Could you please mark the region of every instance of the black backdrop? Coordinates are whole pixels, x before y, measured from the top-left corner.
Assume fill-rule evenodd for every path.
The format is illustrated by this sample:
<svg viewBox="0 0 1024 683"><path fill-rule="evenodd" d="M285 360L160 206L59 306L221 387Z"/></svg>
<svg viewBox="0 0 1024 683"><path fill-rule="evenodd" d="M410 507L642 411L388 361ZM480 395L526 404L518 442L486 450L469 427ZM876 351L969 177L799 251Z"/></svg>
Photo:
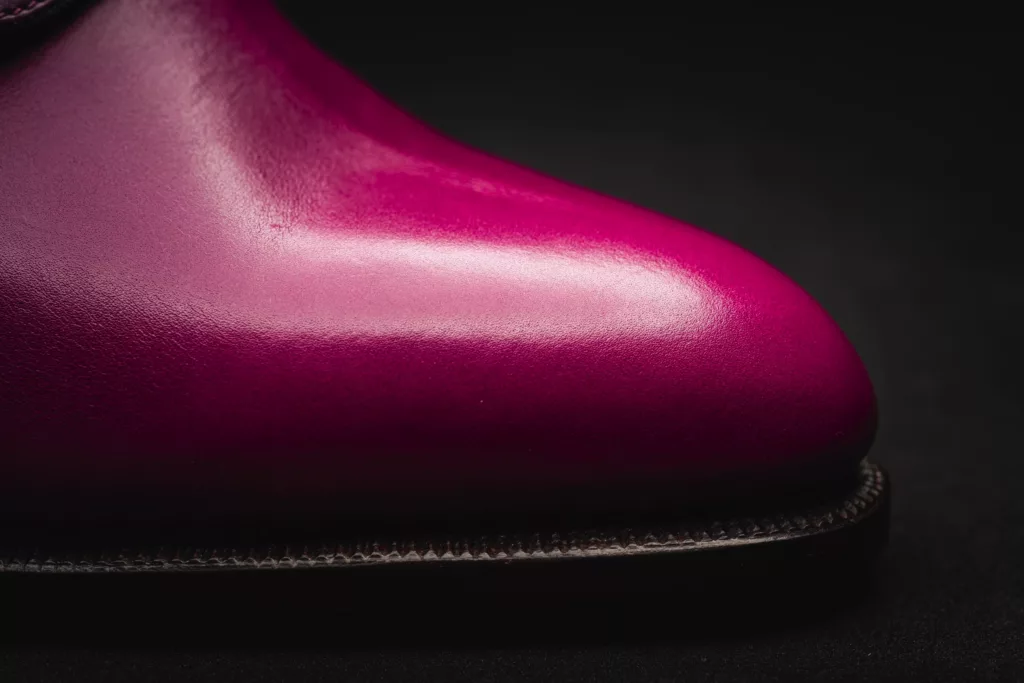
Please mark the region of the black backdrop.
<svg viewBox="0 0 1024 683"><path fill-rule="evenodd" d="M667 614L669 626L635 637L598 608L588 637L458 639L430 638L431 615L409 612L424 625L424 643L346 644L344 636L305 644L275 642L190 645L174 641L138 646L102 639L87 646L33 639L0 653L0 679L19 680L92 674L108 680L193 679L217 675L243 680L416 680L661 681L779 679L1018 679L1024 659L1024 574L1013 560L1023 544L1020 371L1015 355L1022 340L1016 325L1023 297L1017 217L1008 202L1017 177L1012 34L941 33L915 25L825 28L820 24L705 24L677 18L583 17L562 21L539 15L357 16L326 3L282 1L281 5L310 36L396 102L452 136L554 175L668 214L730 238L775 264L816 296L845 329L869 366L879 397L882 421L874 455L890 469L895 483L891 544L868 591L839 611L731 633L680 632L670 626L688 618L685 609ZM508 619L530 606L497 603L451 608ZM292 615L296 621L318 605L303 604Z"/></svg>

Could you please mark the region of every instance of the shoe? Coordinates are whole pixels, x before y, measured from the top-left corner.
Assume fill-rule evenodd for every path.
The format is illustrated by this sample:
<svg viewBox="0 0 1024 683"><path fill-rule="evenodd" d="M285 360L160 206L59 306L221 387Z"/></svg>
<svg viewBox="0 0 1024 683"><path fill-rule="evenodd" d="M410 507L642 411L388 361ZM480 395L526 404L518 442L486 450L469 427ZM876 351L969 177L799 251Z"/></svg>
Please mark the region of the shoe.
<svg viewBox="0 0 1024 683"><path fill-rule="evenodd" d="M399 110L306 41L269 2L232 0L109 0L64 4L0 63L0 388L0 553L5 571L96 571L378 566L494 565L507 572L557 559L735 563L771 556L798 562L825 555L844 561L881 548L887 526L888 486L884 471L864 459L876 429L876 405L868 374L842 331L807 293L760 259L707 232L485 155L442 136Z"/></svg>

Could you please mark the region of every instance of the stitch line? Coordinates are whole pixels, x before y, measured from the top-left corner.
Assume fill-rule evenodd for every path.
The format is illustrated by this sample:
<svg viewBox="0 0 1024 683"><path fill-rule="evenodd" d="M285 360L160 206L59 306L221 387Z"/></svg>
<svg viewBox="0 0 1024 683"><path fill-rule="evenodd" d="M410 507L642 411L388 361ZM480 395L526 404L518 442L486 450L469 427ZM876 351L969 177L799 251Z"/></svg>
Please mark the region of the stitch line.
<svg viewBox="0 0 1024 683"><path fill-rule="evenodd" d="M499 536L468 539L448 537L409 543L397 540L323 544L317 547L223 548L169 547L154 551L130 550L65 555L30 549L26 554L0 554L0 572L31 573L98 573L233 570L267 570L316 567L346 567L419 562L439 563L486 561L513 561L697 551L708 548L775 541L827 533L858 522L878 512L884 497L887 475L877 466L866 462L861 466L859 486L839 502L809 510L778 513L764 517L731 519L705 524L645 530L581 531L564 536L554 533L509 537Z"/></svg>

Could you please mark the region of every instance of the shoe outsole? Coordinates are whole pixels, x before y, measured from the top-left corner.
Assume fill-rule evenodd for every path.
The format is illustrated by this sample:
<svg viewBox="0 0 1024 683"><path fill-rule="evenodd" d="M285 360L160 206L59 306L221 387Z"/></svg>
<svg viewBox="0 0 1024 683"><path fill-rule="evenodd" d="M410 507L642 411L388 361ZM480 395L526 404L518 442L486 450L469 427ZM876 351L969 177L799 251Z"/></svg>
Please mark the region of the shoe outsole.
<svg viewBox="0 0 1024 683"><path fill-rule="evenodd" d="M855 487L837 499L804 509L780 509L758 514L699 521L683 519L654 528L622 528L556 533L466 538L445 535L414 541L382 539L299 546L273 546L264 548L176 547L62 552L59 548L0 549L0 573L68 574L275 572L324 569L346 569L356 573L428 574L439 569L446 574L467 570L478 578L484 571L497 577L523 568L536 573L542 565L554 574L572 570L574 564L582 562L598 565L661 563L701 566L713 572L731 569L728 564L768 566L863 559L877 554L887 540L890 485L882 467L864 460Z"/></svg>

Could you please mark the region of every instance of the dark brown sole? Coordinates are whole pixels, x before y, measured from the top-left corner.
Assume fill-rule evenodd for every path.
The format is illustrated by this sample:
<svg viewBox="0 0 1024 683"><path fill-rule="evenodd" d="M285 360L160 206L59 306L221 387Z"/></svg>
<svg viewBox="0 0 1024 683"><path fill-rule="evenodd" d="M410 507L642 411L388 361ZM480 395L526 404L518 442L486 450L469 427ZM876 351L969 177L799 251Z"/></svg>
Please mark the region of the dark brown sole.
<svg viewBox="0 0 1024 683"><path fill-rule="evenodd" d="M0 573L75 574L278 572L289 570L347 569L353 580L364 574L431 575L503 578L523 571L543 575L574 574L574 566L584 561L594 569L605 566L611 569L625 561L633 565L669 565L679 571L703 566L715 572L737 567L843 562L872 557L883 547L887 537L889 488L887 476L880 466L864 461L854 488L839 498L804 509L786 509L785 501L775 510L711 520L684 519L655 528L622 528L571 532L563 535L555 532L464 539L443 535L410 542L391 540L261 548L185 547L62 552L58 549L0 549Z"/></svg>
<svg viewBox="0 0 1024 683"><path fill-rule="evenodd" d="M276 547L263 550L195 549L70 553L44 550L0 553L0 593L4 600L8 639L27 642L166 647L170 645L251 645L337 648L530 644L666 640L798 628L842 609L860 608L875 596L872 567L888 535L889 485L885 472L875 464L863 463L857 484L828 503L711 521L686 520L644 531L626 529L455 540Z"/></svg>

